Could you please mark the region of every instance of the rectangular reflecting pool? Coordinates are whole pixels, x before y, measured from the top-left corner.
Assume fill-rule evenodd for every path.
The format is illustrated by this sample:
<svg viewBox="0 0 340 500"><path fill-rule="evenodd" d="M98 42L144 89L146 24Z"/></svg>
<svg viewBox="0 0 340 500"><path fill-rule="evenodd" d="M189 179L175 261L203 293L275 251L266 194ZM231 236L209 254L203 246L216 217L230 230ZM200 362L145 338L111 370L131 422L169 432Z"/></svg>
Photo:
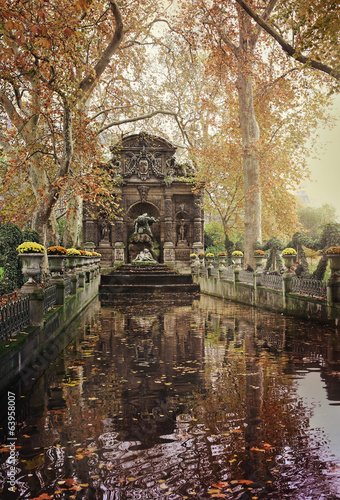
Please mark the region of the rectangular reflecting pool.
<svg viewBox="0 0 340 500"><path fill-rule="evenodd" d="M340 497L340 334L333 329L205 296L193 301L184 296L154 301L145 297L126 298L110 308L93 305L87 322L75 330L73 340L40 376L33 376L25 391L22 381L8 390L15 395L15 448L11 445L7 415L1 424L0 483L1 499L92 499L96 500L153 499L294 499L303 500L336 499ZM1 406L8 405L8 395L4 394ZM10 486L15 474L15 492Z"/></svg>

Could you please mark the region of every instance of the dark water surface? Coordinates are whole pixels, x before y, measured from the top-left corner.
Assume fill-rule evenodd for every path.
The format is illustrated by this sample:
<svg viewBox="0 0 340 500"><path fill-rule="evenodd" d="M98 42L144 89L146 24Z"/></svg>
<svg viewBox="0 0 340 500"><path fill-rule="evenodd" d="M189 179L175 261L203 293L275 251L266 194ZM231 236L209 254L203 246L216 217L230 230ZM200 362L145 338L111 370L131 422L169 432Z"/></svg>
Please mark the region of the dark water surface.
<svg viewBox="0 0 340 500"><path fill-rule="evenodd" d="M203 296L191 303L172 306L166 301L152 304L145 299L137 303L126 302L113 308L93 308L91 321L75 333L74 340L39 379L24 397L17 396L16 493L8 491L9 454L7 445L7 421L2 424L0 495L2 499L94 499L107 500L140 499L206 499L215 498L238 499L340 499L340 334L331 329Z"/></svg>

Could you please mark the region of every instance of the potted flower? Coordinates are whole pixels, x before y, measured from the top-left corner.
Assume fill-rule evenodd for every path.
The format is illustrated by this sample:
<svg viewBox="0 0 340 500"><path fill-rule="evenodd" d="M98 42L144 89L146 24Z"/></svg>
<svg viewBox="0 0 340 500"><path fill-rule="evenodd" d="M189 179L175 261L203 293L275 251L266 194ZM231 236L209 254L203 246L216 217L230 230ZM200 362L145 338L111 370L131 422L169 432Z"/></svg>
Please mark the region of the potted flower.
<svg viewBox="0 0 340 500"><path fill-rule="evenodd" d="M16 248L22 261L23 266L22 270L24 275L28 278L29 283L35 282L33 278L39 274L41 270L41 265L45 250L44 246L37 243L28 241L23 243Z"/></svg>
<svg viewBox="0 0 340 500"><path fill-rule="evenodd" d="M202 252L201 251L198 255L198 257L201 263L203 263L205 256L206 255Z"/></svg>
<svg viewBox="0 0 340 500"><path fill-rule="evenodd" d="M197 254L193 253L191 253L190 256L191 261L195 261L197 257Z"/></svg>
<svg viewBox="0 0 340 500"><path fill-rule="evenodd" d="M210 252L206 254L206 258L210 264L211 263L212 263L214 259L214 254Z"/></svg>
<svg viewBox="0 0 340 500"><path fill-rule="evenodd" d="M328 258L330 266L332 273L336 272L340 270L340 246L333 246L328 248L325 252L325 253Z"/></svg>
<svg viewBox="0 0 340 500"><path fill-rule="evenodd" d="M74 248L70 248L68 249L67 250L66 259L67 267L72 270L76 267L77 267L77 263L81 261L80 260L81 255L80 251Z"/></svg>
<svg viewBox="0 0 340 500"><path fill-rule="evenodd" d="M289 269L294 263L296 259L297 255L297 253L295 249L294 248L290 248L288 247L282 251L282 257L284 261L285 267Z"/></svg>
<svg viewBox="0 0 340 500"><path fill-rule="evenodd" d="M243 252L236 250L232 252L232 256L235 263L235 267L238 269L240 268L242 261L243 256Z"/></svg>
<svg viewBox="0 0 340 500"><path fill-rule="evenodd" d="M254 259L256 267L256 269L260 269L262 267L264 256L265 258L265 253L263 250L259 249L254 251Z"/></svg>
<svg viewBox="0 0 340 500"><path fill-rule="evenodd" d="M62 272L63 268L63 261L66 256L67 256L67 249L61 246L52 246L47 248L47 252L49 265L51 273L55 276L59 276L60 272Z"/></svg>

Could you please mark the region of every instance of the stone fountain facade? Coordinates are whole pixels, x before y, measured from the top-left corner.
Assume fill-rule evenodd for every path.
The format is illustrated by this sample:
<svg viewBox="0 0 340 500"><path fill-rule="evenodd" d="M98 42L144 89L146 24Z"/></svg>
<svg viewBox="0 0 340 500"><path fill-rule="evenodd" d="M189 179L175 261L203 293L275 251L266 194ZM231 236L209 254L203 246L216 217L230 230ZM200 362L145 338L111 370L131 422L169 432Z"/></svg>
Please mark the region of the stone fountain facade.
<svg viewBox="0 0 340 500"><path fill-rule="evenodd" d="M193 189L192 179L193 173L188 167L180 165L176 162L175 155L176 148L165 139L143 133L125 136L119 145L112 148L113 155L112 163L115 167L115 173L121 180L121 197L120 206L123 213L113 221L90 217L85 208L83 220L83 240L102 254L102 267L111 267L117 263L131 263L142 246L152 249L159 263L172 263L176 269L190 268L190 253L198 253L203 250L204 232L204 216L202 208L202 190ZM143 213L158 220L152 224L152 242L147 235L134 236L134 220Z"/></svg>

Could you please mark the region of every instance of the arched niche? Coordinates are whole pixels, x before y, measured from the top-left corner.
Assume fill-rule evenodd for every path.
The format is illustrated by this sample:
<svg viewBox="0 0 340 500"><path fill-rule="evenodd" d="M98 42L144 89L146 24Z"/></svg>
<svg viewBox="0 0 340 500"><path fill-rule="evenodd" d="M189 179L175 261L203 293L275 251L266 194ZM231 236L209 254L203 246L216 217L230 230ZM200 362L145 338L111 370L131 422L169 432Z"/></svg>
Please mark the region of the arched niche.
<svg viewBox="0 0 340 500"><path fill-rule="evenodd" d="M150 250L155 260L159 261L160 259L161 228L160 221L160 211L156 206L148 202L137 202L128 208L127 217L128 237L127 246L127 257L129 262L132 262L139 252L145 247ZM136 218L146 212L150 217L153 217L159 221L152 224L151 228L153 239L150 238L146 235L142 235L146 238L141 242L133 241L134 237L134 222Z"/></svg>

